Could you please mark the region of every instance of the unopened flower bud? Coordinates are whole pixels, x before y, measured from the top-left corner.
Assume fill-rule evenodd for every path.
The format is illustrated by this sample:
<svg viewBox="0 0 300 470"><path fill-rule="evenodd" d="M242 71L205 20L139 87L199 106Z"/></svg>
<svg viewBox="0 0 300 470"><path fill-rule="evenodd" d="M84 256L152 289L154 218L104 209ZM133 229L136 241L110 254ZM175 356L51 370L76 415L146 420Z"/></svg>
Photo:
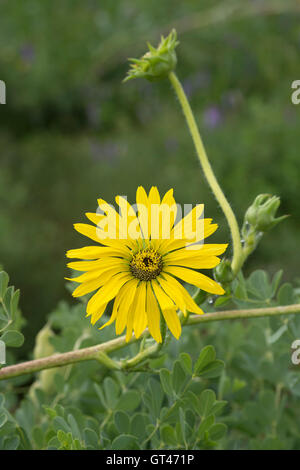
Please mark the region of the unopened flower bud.
<svg viewBox="0 0 300 470"><path fill-rule="evenodd" d="M245 216L245 223L250 225L252 227L258 232L266 232L272 228L282 220L289 216L286 215L276 218L275 217L278 208L280 204L280 198L276 196L272 196L268 194L262 194L257 196L252 205L247 209Z"/></svg>
<svg viewBox="0 0 300 470"><path fill-rule="evenodd" d="M214 272L214 276L216 280L222 284L230 283L233 279L234 278L231 266L231 262L228 260L224 259L215 267Z"/></svg>
<svg viewBox="0 0 300 470"><path fill-rule="evenodd" d="M125 81L135 78L145 78L150 81L156 81L167 77L170 72L175 69L177 61L175 50L176 46L180 43L177 40L177 34L175 30L172 30L170 34L165 39L162 35L161 41L157 48L148 43L149 51L139 59L129 59L132 63L127 76L124 80Z"/></svg>

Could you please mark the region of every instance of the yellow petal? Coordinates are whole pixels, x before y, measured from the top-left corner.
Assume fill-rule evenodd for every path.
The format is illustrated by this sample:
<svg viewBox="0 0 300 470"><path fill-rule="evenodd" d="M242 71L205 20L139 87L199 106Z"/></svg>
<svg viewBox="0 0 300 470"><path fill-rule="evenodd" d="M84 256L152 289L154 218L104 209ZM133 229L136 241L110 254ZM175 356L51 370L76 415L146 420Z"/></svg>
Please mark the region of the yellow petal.
<svg viewBox="0 0 300 470"><path fill-rule="evenodd" d="M204 218L200 219L203 213L204 208L204 204L200 204L202 205L197 205L183 218L175 225L173 232L174 238L188 238L193 237L193 231L196 227L196 223L203 224Z"/></svg>
<svg viewBox="0 0 300 470"><path fill-rule="evenodd" d="M87 275L91 273L86 273L81 276L77 277L78 278L71 279L72 281L75 279L75 282L84 282L74 290L72 295L75 297L79 297L87 294L92 292L100 287L106 283L113 276L119 273L119 271L116 272L116 269L110 269L101 273L94 279L87 279ZM82 281L85 280L85 282Z"/></svg>
<svg viewBox="0 0 300 470"><path fill-rule="evenodd" d="M131 205L128 203L127 199L121 196L117 196L116 201L120 208L121 214L120 220L120 224L122 228L121 232L127 240L127 245L134 249L138 239L142 238L142 234L139 222L135 212Z"/></svg>
<svg viewBox="0 0 300 470"><path fill-rule="evenodd" d="M203 219L204 227L203 234L201 230L199 235L192 239L184 238L182 239L178 238L178 239L174 238L174 231L171 235L170 240L164 240L160 247L160 251L163 253L168 253L174 250L176 250L189 247L193 244L198 243L207 237L214 233L218 226L217 224L211 224L212 219Z"/></svg>
<svg viewBox="0 0 300 470"><path fill-rule="evenodd" d="M98 259L104 256L120 256L125 254L128 255L128 251L121 247L119 248L102 247L94 246L89 246L81 248L67 251L66 256L69 258L76 258L88 260Z"/></svg>
<svg viewBox="0 0 300 470"><path fill-rule="evenodd" d="M91 271L96 269L120 265L123 268L126 264L128 267L128 262L121 258L115 257L107 257L107 256L102 259L93 261L79 261L68 263L67 266L68 267L74 270L81 271Z"/></svg>
<svg viewBox="0 0 300 470"><path fill-rule="evenodd" d="M168 283L168 288L164 290L166 290L166 291L169 295L175 292L180 292L182 298L184 303L185 309L189 311L190 312L198 314L202 314L204 313L201 308L197 305L193 299L184 287L172 276L167 274L168 273L163 273L163 277L165 278L167 285ZM184 314L184 309L183 311L181 307L179 307L183 312ZM159 279L160 281L160 276Z"/></svg>
<svg viewBox="0 0 300 470"><path fill-rule="evenodd" d="M167 254L165 259L169 258L178 260L187 258L188 257L200 257L217 256L221 254L225 251L229 244L207 244L201 243L203 244L195 245L191 248L185 248L185 247Z"/></svg>
<svg viewBox="0 0 300 470"><path fill-rule="evenodd" d="M161 333L160 328L160 311L155 297L150 286L147 289L146 309L147 315L149 332L156 342L161 343L162 341Z"/></svg>
<svg viewBox="0 0 300 470"><path fill-rule="evenodd" d="M132 278L128 273L121 273L115 275L108 280L93 296L89 301L87 305L87 309L86 310L89 315L93 314L102 304L109 301L114 298L124 283Z"/></svg>
<svg viewBox="0 0 300 470"><path fill-rule="evenodd" d="M167 325L170 330L176 339L180 339L179 338L181 334L181 324L175 309L168 309L162 311L164 317Z"/></svg>
<svg viewBox="0 0 300 470"><path fill-rule="evenodd" d="M86 215L86 217L93 223L96 225L98 225L106 216L104 214L92 213L88 212L84 214Z"/></svg>
<svg viewBox="0 0 300 470"><path fill-rule="evenodd" d="M127 318L129 310L131 310L132 305L136 292L138 285L138 281L137 279L133 279L127 283L124 287L126 286L126 290L124 294L125 295L123 303L121 304L120 305L118 313L116 320L116 327L115 325L117 335L121 334L126 326Z"/></svg>
<svg viewBox="0 0 300 470"><path fill-rule="evenodd" d="M133 279L133 280L128 281L122 286L120 290L116 296L114 303L112 314L109 320L105 324L100 327L100 329L102 329L107 326L114 322L119 315L120 317L120 310L123 306L123 310L124 312L123 302L125 305L125 309L127 305L127 311L131 301L130 300L131 295L134 296L130 293L130 289L132 290L133 285L137 286L137 281ZM125 322L123 329L119 334L124 330L126 324ZM133 290L133 295L135 291L136 290Z"/></svg>
<svg viewBox="0 0 300 470"><path fill-rule="evenodd" d="M213 280L206 276L193 270L181 267L170 267L172 266L166 268L166 272L170 273L179 278L190 284L194 285L207 292L214 294L221 295L225 292L223 288Z"/></svg>
<svg viewBox="0 0 300 470"><path fill-rule="evenodd" d="M92 325L93 325L101 318L105 311L107 306L107 303L104 303L98 308L96 312L95 311L91 317L91 321L90 319Z"/></svg>
<svg viewBox="0 0 300 470"><path fill-rule="evenodd" d="M91 271L88 271L81 275L73 278L65 278L73 282L80 283L86 283L90 281L99 279L102 283L103 276L105 276L106 281L109 280L109 276L111 277L116 274L124 272L130 272L128 266L125 265L123 266L118 263L119 264L108 266L104 266Z"/></svg>
<svg viewBox="0 0 300 470"><path fill-rule="evenodd" d="M120 249L122 248L122 252L128 254L128 248L126 248L126 240L121 240L107 237L103 231L97 227L86 224L79 223L74 225L75 230L93 240L104 245Z"/></svg>
<svg viewBox="0 0 300 470"><path fill-rule="evenodd" d="M171 254L168 258L164 259L164 266L182 266L190 268L199 269L211 269L217 266L220 262L220 258L213 256L205 258L205 257L188 257L180 259L181 260L172 259L172 258Z"/></svg>
<svg viewBox="0 0 300 470"><path fill-rule="evenodd" d="M156 280L153 281L151 281L151 282L153 289L155 295L159 305L160 305L162 311L166 309L171 309L175 307L173 300L164 292Z"/></svg>
<svg viewBox="0 0 300 470"><path fill-rule="evenodd" d="M152 186L149 192L149 198L148 196L149 203L150 205L155 204L160 204L160 195L158 190L156 186Z"/></svg>
<svg viewBox="0 0 300 470"><path fill-rule="evenodd" d="M180 309L185 315L186 311L186 306L183 298L181 293L178 288L174 288L174 284L169 283L164 279L162 275L157 278L157 279L160 285L163 290L175 303L178 309Z"/></svg>
<svg viewBox="0 0 300 470"><path fill-rule="evenodd" d="M136 338L138 338L145 329L147 325L146 304L146 288L147 290L146 284L148 284L144 281L143 280L140 284L139 289L139 295L136 306L134 314L133 325L133 327Z"/></svg>
<svg viewBox="0 0 300 470"><path fill-rule="evenodd" d="M126 342L127 342L131 339L132 335L134 318L136 309L136 306L139 298L140 292L140 285L138 285L135 291L135 293L133 301L129 309L127 317L127 323L126 338Z"/></svg>
<svg viewBox="0 0 300 470"><path fill-rule="evenodd" d="M138 211L138 218L143 236L144 239L149 239L149 231L150 229L148 219L148 197L145 190L142 186L137 187L136 199L136 203Z"/></svg>

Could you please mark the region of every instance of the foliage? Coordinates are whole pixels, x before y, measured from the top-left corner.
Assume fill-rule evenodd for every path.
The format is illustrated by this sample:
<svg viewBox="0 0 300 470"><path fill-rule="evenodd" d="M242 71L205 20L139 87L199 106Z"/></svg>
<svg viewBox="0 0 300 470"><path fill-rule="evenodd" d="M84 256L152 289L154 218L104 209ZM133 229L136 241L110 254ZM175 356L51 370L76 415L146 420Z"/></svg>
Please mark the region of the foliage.
<svg viewBox="0 0 300 470"><path fill-rule="evenodd" d="M282 317L214 322L191 328L186 326L180 341L172 340L160 353L136 370L127 373L109 370L95 361L42 371L35 377L19 377L9 382L0 382L0 449L211 449L296 449L300 447L299 416L300 377L298 368L291 363L291 342L300 336L300 315ZM104 342L114 337L113 327L98 331L84 316L84 303L73 307L61 301L37 337L34 357L41 357L54 352L63 352ZM246 279L241 275L232 283L229 307L247 308L293 304L300 301L300 290L287 283L281 283L279 271L271 280L265 271L257 270ZM132 344L112 356L123 360L138 352L139 345ZM203 305L205 311L216 310L211 297Z"/></svg>
<svg viewBox="0 0 300 470"><path fill-rule="evenodd" d="M0 340L8 347L21 347L25 339L19 330L23 324L23 320L21 319L20 312L18 309L18 305L20 294L20 290L15 290L14 286L9 286L9 275L4 271L0 271ZM1 369L1 362L0 367Z"/></svg>

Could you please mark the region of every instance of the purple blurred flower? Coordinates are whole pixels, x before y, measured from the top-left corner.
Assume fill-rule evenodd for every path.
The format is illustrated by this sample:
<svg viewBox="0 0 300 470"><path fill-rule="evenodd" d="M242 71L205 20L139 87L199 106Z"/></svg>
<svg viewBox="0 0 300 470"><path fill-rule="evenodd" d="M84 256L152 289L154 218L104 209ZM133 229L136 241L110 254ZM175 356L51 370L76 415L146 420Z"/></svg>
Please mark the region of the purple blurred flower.
<svg viewBox="0 0 300 470"><path fill-rule="evenodd" d="M35 58L35 49L33 45L28 43L21 46L20 51L20 55L22 59L26 64L30 65L34 62Z"/></svg>
<svg viewBox="0 0 300 470"><path fill-rule="evenodd" d="M213 129L219 126L222 121L222 114L220 110L217 106L211 106L204 111L204 120L205 124L208 128Z"/></svg>

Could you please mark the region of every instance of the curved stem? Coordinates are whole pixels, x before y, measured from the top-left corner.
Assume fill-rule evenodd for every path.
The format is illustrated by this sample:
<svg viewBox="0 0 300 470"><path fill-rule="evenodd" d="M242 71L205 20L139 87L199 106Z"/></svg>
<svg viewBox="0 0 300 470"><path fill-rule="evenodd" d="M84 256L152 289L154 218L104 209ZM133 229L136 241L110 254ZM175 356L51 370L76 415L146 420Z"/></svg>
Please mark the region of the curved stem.
<svg viewBox="0 0 300 470"><path fill-rule="evenodd" d="M237 274L240 264L240 260L242 256L242 249L240 237L240 233L236 218L231 207L224 194L216 178L209 161L190 105L180 82L174 72L170 72L169 78L181 105L183 112L194 143L199 160L205 176L214 194L222 209L230 228L233 245L232 271Z"/></svg>
<svg viewBox="0 0 300 470"><path fill-rule="evenodd" d="M124 336L118 338L96 346L90 347L55 355L10 366L0 369L0 380L11 378L51 368L59 367L84 361L91 360L99 360L99 353L107 353L116 351L138 340L134 337L127 343ZM256 318L260 317L284 315L295 314L300 314L300 304L294 304L294 305L242 310L229 310L210 313L202 315L191 315L188 320L183 326L187 326L214 321L235 319ZM126 361L123 366L119 367L128 370L144 359L143 352L148 357L150 352L154 352L157 345L153 345L151 351L147 350L143 351L132 360ZM146 329L142 337L149 335Z"/></svg>

